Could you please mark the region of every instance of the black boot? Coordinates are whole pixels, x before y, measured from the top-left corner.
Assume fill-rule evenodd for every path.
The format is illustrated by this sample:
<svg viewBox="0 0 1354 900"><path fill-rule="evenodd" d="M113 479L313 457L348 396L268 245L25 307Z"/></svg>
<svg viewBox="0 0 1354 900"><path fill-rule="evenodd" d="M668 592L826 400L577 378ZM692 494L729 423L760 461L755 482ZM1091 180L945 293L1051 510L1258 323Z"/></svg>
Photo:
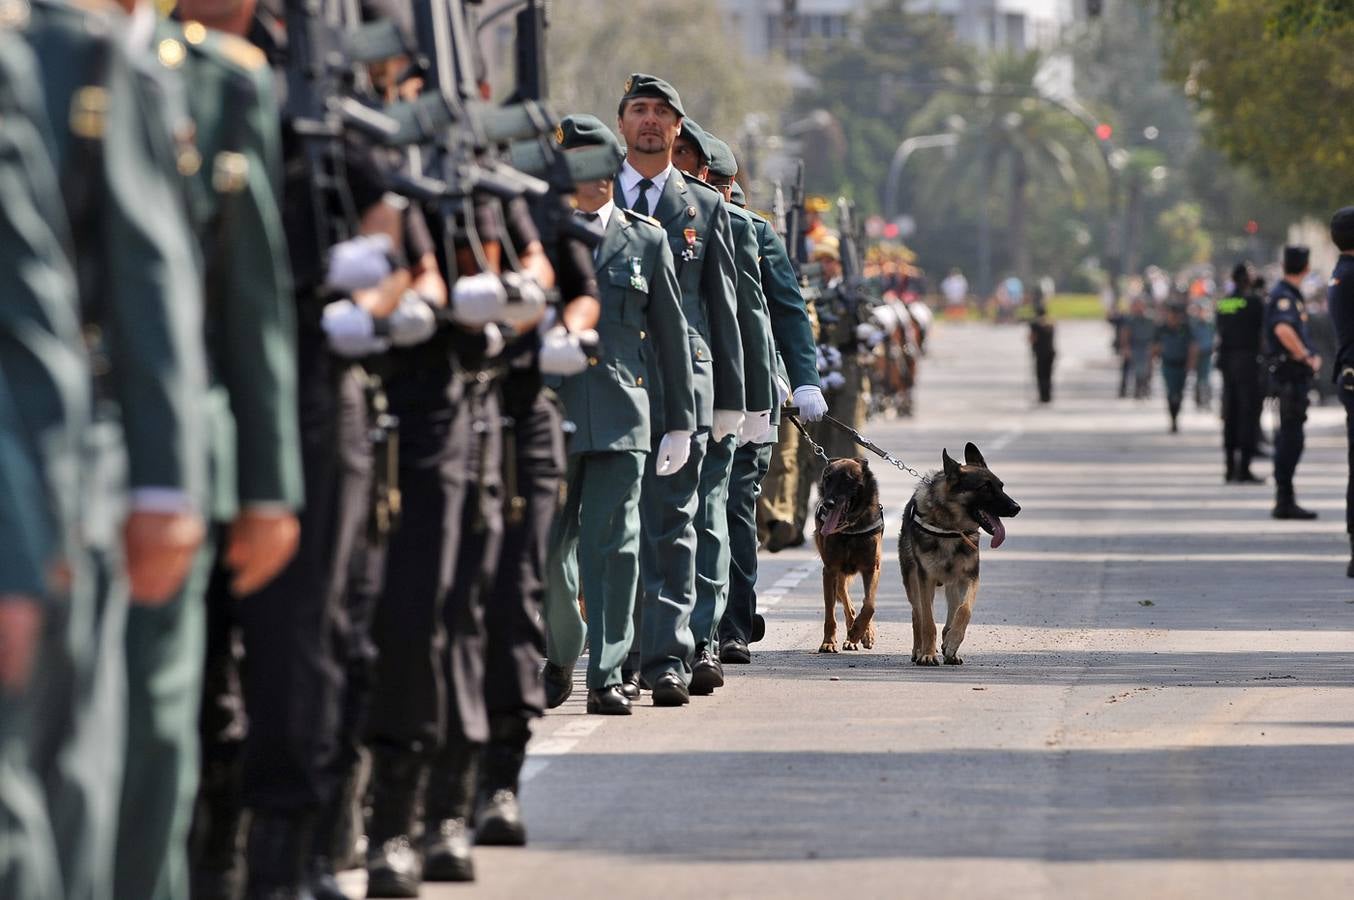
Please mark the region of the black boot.
<svg viewBox="0 0 1354 900"><path fill-rule="evenodd" d="M547 661L542 672L542 678L546 699L546 708L551 709L559 708L571 695L573 688L573 675L572 670L561 667Z"/></svg>
<svg viewBox="0 0 1354 900"><path fill-rule="evenodd" d="M482 745L453 738L430 767L422 847L424 860L424 877L426 881L471 882L475 879L469 834L469 820L473 809Z"/></svg>
<svg viewBox="0 0 1354 900"><path fill-rule="evenodd" d="M362 830L362 811L359 796L359 786L362 766L358 759L332 788L333 793L317 819L309 870L311 889L317 900L347 900L337 881L337 872L359 864L356 854L356 844Z"/></svg>
<svg viewBox="0 0 1354 900"><path fill-rule="evenodd" d="M1347 577L1354 578L1354 534L1350 534L1351 556L1351 561L1347 569Z"/></svg>
<svg viewBox="0 0 1354 900"><path fill-rule="evenodd" d="M1242 452L1235 475L1235 482L1241 484L1265 484L1265 479L1253 474L1251 470L1251 458L1250 454Z"/></svg>
<svg viewBox="0 0 1354 900"><path fill-rule="evenodd" d="M253 814L248 837L247 856L248 878L245 900L315 900L308 887L305 869L313 826L313 817L255 809Z"/></svg>
<svg viewBox="0 0 1354 900"><path fill-rule="evenodd" d="M1301 508L1296 502L1292 483L1276 485L1276 502L1271 516L1276 519L1295 520L1311 520L1317 518L1317 513Z"/></svg>
<svg viewBox="0 0 1354 900"><path fill-rule="evenodd" d="M194 900L239 900L243 892L245 875L243 853L248 816L240 801L240 771L237 759L211 761L204 764L189 839L190 869L190 893Z"/></svg>
<svg viewBox="0 0 1354 900"><path fill-rule="evenodd" d="M372 755L371 815L367 830L369 839L366 864L368 876L367 897L417 898L422 878L422 862L415 847L413 830L427 769L426 761L421 752L409 748L373 747Z"/></svg>
<svg viewBox="0 0 1354 900"><path fill-rule="evenodd" d="M1225 473L1224 482L1230 484L1236 481L1237 472L1236 457L1233 451L1225 450Z"/></svg>
<svg viewBox="0 0 1354 900"><path fill-rule="evenodd" d="M527 839L518 799L520 772L525 760L526 749L530 736L529 720L519 713L491 715L490 740L484 750L475 821L476 844L498 846L526 846Z"/></svg>

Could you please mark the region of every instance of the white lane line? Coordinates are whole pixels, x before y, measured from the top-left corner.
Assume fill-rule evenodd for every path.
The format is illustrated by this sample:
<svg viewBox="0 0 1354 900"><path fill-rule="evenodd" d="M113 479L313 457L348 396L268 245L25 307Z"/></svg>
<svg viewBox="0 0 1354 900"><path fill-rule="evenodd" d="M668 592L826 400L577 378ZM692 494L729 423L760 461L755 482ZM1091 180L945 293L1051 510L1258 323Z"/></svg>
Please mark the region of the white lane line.
<svg viewBox="0 0 1354 900"><path fill-rule="evenodd" d="M1024 433L1024 428L1014 428L1000 435L988 444L986 450L990 452L999 452Z"/></svg>

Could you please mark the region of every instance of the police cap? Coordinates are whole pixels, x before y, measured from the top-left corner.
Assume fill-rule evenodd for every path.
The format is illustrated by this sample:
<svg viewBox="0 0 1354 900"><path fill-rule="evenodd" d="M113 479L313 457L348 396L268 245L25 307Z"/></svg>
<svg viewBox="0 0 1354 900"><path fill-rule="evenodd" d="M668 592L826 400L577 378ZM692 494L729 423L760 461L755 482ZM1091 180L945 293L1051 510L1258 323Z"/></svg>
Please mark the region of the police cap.
<svg viewBox="0 0 1354 900"><path fill-rule="evenodd" d="M1354 206L1347 206L1337 211L1332 217L1330 224L1330 231L1331 237L1337 248L1343 251L1354 250Z"/></svg>
<svg viewBox="0 0 1354 900"><path fill-rule="evenodd" d="M679 117L685 117L679 94L669 83L655 76L642 73L635 73L628 78L624 86L624 92L619 105L618 114L622 113L627 102L641 97L661 99L676 112Z"/></svg>
<svg viewBox="0 0 1354 900"><path fill-rule="evenodd" d="M618 158L622 155L619 141L611 130L596 117L588 114L575 114L564 117L560 122L556 131L556 140L566 150L591 146L605 146L611 148Z"/></svg>
<svg viewBox="0 0 1354 900"><path fill-rule="evenodd" d="M688 117L682 120L679 136L693 144L704 162L709 163L711 156L711 136L701 128L695 120Z"/></svg>
<svg viewBox="0 0 1354 900"><path fill-rule="evenodd" d="M1310 251L1308 247L1300 245L1289 245L1284 247L1282 259L1283 270L1286 275L1296 275L1306 271L1309 265Z"/></svg>
<svg viewBox="0 0 1354 900"><path fill-rule="evenodd" d="M716 176L730 178L734 177L738 171L736 159L732 150L728 144L714 136L707 134L709 151L708 163L711 175Z"/></svg>
<svg viewBox="0 0 1354 900"><path fill-rule="evenodd" d="M746 196L740 184L735 180L731 185L731 202L741 207L746 207Z"/></svg>

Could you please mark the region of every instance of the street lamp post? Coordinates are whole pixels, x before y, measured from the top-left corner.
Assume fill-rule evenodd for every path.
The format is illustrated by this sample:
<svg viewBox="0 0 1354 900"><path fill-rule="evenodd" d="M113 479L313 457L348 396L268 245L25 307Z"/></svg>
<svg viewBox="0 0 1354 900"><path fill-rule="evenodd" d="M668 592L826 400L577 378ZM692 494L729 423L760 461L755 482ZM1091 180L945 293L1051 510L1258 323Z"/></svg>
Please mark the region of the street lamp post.
<svg viewBox="0 0 1354 900"><path fill-rule="evenodd" d="M936 134L916 136L905 139L898 146L892 158L887 177L883 208L887 220L891 221L901 212L897 204L899 182L904 166L912 154L917 150L954 147L960 137L952 132Z"/></svg>

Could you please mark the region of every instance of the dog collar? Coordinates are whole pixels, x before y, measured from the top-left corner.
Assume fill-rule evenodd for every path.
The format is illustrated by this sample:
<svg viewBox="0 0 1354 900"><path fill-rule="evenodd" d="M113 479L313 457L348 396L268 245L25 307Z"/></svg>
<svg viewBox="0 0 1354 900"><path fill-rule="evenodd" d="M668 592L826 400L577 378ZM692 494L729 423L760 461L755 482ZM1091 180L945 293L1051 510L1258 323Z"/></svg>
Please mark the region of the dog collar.
<svg viewBox="0 0 1354 900"><path fill-rule="evenodd" d="M837 533L850 535L871 534L885 530L885 522L882 505L877 507L875 518L868 523L860 525L851 529L845 529Z"/></svg>
<svg viewBox="0 0 1354 900"><path fill-rule="evenodd" d="M911 520L916 526L930 534L940 537L956 537L961 539L972 548L978 549L978 531L967 532L955 530L940 529L926 522L913 510L911 514Z"/></svg>

